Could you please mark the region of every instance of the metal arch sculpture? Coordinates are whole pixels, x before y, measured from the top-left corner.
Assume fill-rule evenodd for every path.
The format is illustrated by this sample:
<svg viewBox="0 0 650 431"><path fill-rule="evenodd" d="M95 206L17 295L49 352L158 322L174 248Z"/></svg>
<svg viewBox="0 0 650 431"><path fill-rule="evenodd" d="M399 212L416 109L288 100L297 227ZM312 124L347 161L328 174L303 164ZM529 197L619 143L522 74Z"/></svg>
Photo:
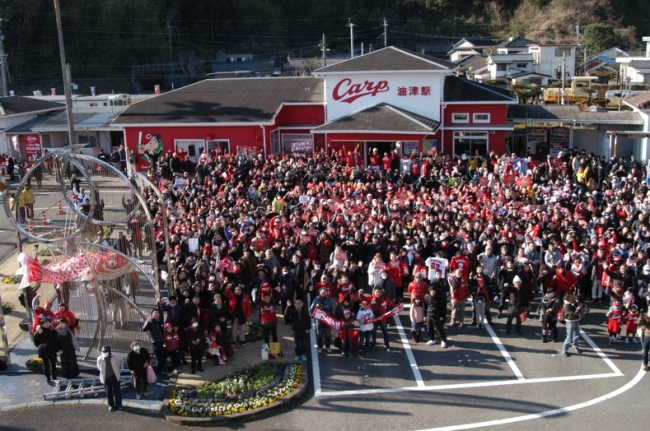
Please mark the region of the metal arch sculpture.
<svg viewBox="0 0 650 431"><path fill-rule="evenodd" d="M78 314L82 327L77 336L82 347L82 356L86 359L96 356L97 348L108 339L116 352L127 352L133 339L148 341L140 330L142 320L146 315L142 308L157 306L160 296L158 264L153 247L143 239L153 240L152 218L146 203L135 184L115 167L91 156L77 153L81 146L70 146L55 150L46 156L38 159L21 180L13 195L14 208L10 208L9 190L2 194L5 211L18 233L18 246L33 247L33 254L43 255L38 246L44 246L55 262L60 255L66 259L51 266L57 271L65 271L66 277L56 277L51 274L40 280L43 296L60 297ZM90 238L95 233L101 241L118 239L114 236L136 228L142 237L138 259L134 259L103 244L92 244ZM104 274L98 264L99 256L108 253L116 260L127 262L132 271L115 271L116 277ZM31 210L32 219L25 219L25 210L19 208L19 200L24 190L35 182L36 203ZM76 173L79 189L73 192L66 181L66 175L72 184L72 172ZM116 311L120 311L120 325L116 323ZM30 285L26 305L31 305ZM37 212L42 215L42 222L38 225ZM77 204L83 197L87 207ZM36 272L48 269L33 267ZM114 317L110 323L109 315Z"/></svg>

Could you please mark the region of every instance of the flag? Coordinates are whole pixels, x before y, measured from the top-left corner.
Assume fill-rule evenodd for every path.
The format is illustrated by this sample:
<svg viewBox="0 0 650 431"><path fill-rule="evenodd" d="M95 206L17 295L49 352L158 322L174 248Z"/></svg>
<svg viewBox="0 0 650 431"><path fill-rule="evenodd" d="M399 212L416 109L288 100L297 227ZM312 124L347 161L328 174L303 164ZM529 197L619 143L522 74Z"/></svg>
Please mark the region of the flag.
<svg viewBox="0 0 650 431"><path fill-rule="evenodd" d="M227 241L229 246L232 246L232 235L228 228L226 227L223 228L224 232L224 235Z"/></svg>

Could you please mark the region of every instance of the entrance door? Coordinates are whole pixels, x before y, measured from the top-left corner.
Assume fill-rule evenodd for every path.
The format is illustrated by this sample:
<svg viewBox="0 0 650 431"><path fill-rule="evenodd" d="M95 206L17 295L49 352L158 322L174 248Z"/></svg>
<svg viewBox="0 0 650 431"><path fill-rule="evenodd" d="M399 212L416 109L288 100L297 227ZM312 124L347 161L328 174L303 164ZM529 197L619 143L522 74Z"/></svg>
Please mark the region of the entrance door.
<svg viewBox="0 0 650 431"><path fill-rule="evenodd" d="M193 163L198 163L199 156L203 151L205 144L205 140L175 140L175 146L176 150L187 154L187 158Z"/></svg>
<svg viewBox="0 0 650 431"><path fill-rule="evenodd" d="M207 143L207 148L209 153L215 153L215 149L217 156L230 153L229 141L223 140L208 140Z"/></svg>

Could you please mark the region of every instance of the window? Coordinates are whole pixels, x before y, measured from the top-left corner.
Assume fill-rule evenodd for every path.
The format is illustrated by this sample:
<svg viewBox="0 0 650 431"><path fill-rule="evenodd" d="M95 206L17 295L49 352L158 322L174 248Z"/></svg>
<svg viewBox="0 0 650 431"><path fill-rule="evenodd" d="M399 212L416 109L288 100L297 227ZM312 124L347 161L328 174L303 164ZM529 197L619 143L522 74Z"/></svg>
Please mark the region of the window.
<svg viewBox="0 0 650 431"><path fill-rule="evenodd" d="M555 57L563 57L564 54L567 57L571 57L571 51L573 51L569 48L558 48L556 49L555 50Z"/></svg>
<svg viewBox="0 0 650 431"><path fill-rule="evenodd" d="M461 156L464 154L468 155L473 155L478 151L479 155L483 156L487 155L488 147L488 132L454 132L454 155Z"/></svg>
<svg viewBox="0 0 650 431"><path fill-rule="evenodd" d="M41 135L41 144L43 148L52 148L51 137L52 136L48 134L45 134Z"/></svg>
<svg viewBox="0 0 650 431"><path fill-rule="evenodd" d="M174 144L176 151L181 151L187 154L187 158L193 163L197 163L199 155L202 153L205 146L205 140L175 140Z"/></svg>
<svg viewBox="0 0 650 431"><path fill-rule="evenodd" d="M97 137L94 135L78 135L78 143L84 145L84 148L93 148L97 147Z"/></svg>
<svg viewBox="0 0 650 431"><path fill-rule="evenodd" d="M452 116L452 122L457 123L469 123L469 114L467 113L454 113Z"/></svg>
<svg viewBox="0 0 650 431"><path fill-rule="evenodd" d="M302 154L312 154L314 151L314 140L313 135L309 134L283 134L282 137L282 152L285 154L299 153Z"/></svg>
<svg viewBox="0 0 650 431"><path fill-rule="evenodd" d="M473 114L473 122L476 123L489 123L490 121L490 114L488 113L477 113Z"/></svg>
<svg viewBox="0 0 650 431"><path fill-rule="evenodd" d="M526 69L528 65L527 63L517 63L516 66L516 68L521 69Z"/></svg>
<svg viewBox="0 0 650 431"><path fill-rule="evenodd" d="M507 64L503 63L499 63L501 64L497 64L496 70L499 71L506 71L507 69Z"/></svg>

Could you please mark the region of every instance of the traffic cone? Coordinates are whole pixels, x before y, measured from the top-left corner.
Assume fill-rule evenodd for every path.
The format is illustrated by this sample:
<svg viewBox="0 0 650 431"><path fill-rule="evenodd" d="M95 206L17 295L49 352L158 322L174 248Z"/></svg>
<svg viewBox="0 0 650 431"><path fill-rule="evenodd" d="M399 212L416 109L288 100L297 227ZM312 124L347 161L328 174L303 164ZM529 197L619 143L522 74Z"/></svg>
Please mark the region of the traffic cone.
<svg viewBox="0 0 650 431"><path fill-rule="evenodd" d="M64 215L65 213L62 206L61 201L58 201L57 215Z"/></svg>
<svg viewBox="0 0 650 431"><path fill-rule="evenodd" d="M46 215L43 211L41 221L41 226L48 226L48 221L46 217Z"/></svg>
<svg viewBox="0 0 650 431"><path fill-rule="evenodd" d="M32 220L28 221L28 230L29 234L34 234L34 232L33 225L31 221Z"/></svg>

